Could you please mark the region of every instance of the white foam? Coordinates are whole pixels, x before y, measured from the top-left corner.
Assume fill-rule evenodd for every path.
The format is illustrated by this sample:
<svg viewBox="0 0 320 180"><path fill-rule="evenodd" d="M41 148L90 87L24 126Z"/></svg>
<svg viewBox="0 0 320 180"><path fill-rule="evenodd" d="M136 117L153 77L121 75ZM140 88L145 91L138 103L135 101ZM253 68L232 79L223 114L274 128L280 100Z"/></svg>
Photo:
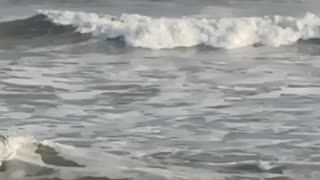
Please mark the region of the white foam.
<svg viewBox="0 0 320 180"><path fill-rule="evenodd" d="M108 38L122 37L126 44L131 46L158 49L164 48L187 47L199 45L206 45L214 47L230 49L259 44L270 46L278 46L291 44L300 39L320 38L320 18L314 14L308 13L303 17L298 18L282 16L264 17L225 18L220 19L192 18L187 17L177 18L155 18L133 14L123 14L118 17L114 17L107 15L100 15L91 13L64 11L42 10L38 12L47 15L49 19L55 23L75 26L79 32L86 33L91 33L99 37Z"/></svg>
<svg viewBox="0 0 320 180"><path fill-rule="evenodd" d="M7 139L0 142L0 161L5 161L10 160L17 159L36 164L42 164L39 156L33 152L37 149L34 143L35 142L33 138L31 137L15 136L11 136L13 137L7 137Z"/></svg>

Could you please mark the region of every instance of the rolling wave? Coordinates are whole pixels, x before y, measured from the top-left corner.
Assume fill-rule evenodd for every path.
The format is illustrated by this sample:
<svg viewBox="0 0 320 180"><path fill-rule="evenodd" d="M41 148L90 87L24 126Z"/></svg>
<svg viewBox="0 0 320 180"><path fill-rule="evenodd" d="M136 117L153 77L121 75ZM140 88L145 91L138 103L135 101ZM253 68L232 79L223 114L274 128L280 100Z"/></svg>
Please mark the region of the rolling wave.
<svg viewBox="0 0 320 180"><path fill-rule="evenodd" d="M204 45L217 48L233 49L248 46L275 46L288 45L296 42L300 40L316 39L320 37L320 18L314 14L308 13L303 17L298 18L281 16L265 17L224 18L220 19L205 19L182 17L184 18L155 18L133 14L124 14L118 17L89 13L65 11L61 11L39 10L39 13L47 16L52 22L62 25L72 25L78 32L85 33L90 33L97 37L108 38L117 38L123 40L128 46L156 49L166 49L178 47L188 47L200 45Z"/></svg>
<svg viewBox="0 0 320 180"><path fill-rule="evenodd" d="M230 49L248 46L269 46L278 47L282 45L289 45L301 41L316 42L320 37L320 17L310 13L305 14L303 17L288 17L284 16L262 17L226 18L218 19L205 19L185 17L179 18L155 18L134 14L124 14L118 17L107 15L102 15L91 13L65 11L39 10L37 15L24 19L0 23L0 46L14 46L18 44L25 44L28 42L35 46L69 44L82 42L93 38L105 40L113 40L107 43L121 42L126 46L147 48L154 49L168 49L180 47L206 46L216 48Z"/></svg>
<svg viewBox="0 0 320 180"><path fill-rule="evenodd" d="M85 34L77 32L75 27L71 25L62 25L51 22L46 15L38 14L29 18L3 22L0 23L0 48L12 47L22 45L38 46L53 45L58 45L83 42L90 39L90 34Z"/></svg>

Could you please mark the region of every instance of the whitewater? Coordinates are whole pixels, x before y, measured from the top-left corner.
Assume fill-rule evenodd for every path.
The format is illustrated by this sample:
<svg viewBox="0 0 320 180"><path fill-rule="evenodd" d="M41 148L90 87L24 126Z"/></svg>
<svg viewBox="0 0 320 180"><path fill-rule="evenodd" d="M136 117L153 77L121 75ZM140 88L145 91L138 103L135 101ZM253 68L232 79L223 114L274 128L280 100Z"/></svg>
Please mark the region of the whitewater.
<svg viewBox="0 0 320 180"><path fill-rule="evenodd" d="M89 13L65 11L39 10L38 12L47 16L52 22L63 25L71 25L76 27L77 31L83 33L91 33L95 36L106 38L121 38L128 46L156 49L166 49L180 47L190 47L200 45L209 46L215 48L220 48L231 49L255 45L278 46L291 44L301 40L305 40L319 38L320 18L312 13L308 13L304 16L300 18L276 16L270 17L252 17L212 19L198 19L185 17L181 18L153 18L136 14L124 14L118 17L114 17L109 15L101 15L93 13Z"/></svg>

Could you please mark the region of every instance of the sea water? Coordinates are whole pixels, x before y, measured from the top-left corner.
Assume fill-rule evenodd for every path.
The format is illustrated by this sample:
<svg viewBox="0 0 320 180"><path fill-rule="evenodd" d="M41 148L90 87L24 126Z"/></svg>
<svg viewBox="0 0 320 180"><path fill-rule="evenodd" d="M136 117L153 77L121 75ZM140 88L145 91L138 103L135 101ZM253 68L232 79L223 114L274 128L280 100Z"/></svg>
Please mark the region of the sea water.
<svg viewBox="0 0 320 180"><path fill-rule="evenodd" d="M107 180L111 179L158 180L318 180L320 173L320 104L320 57L320 12L317 1L309 0L305 1L289 0L276 1L260 0L218 0L214 1L204 0L77 0L9 0L0 2L0 135L0 180Z"/></svg>

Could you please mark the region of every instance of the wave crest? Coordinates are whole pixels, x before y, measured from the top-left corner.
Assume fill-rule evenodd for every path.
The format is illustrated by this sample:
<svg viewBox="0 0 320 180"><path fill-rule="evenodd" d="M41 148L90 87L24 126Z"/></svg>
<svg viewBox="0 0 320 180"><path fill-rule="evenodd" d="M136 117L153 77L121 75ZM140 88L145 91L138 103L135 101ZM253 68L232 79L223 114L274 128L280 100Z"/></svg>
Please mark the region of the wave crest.
<svg viewBox="0 0 320 180"><path fill-rule="evenodd" d="M19 45L31 45L36 47L50 45L55 45L68 44L79 43L90 39L90 35L77 32L75 32L76 28L73 27L72 24L66 25L62 25L54 23L48 19L47 15L39 14L23 19L14 20L10 21L0 22L0 48L8 48L15 47Z"/></svg>
<svg viewBox="0 0 320 180"><path fill-rule="evenodd" d="M188 47L200 45L205 45L213 47L231 49L254 45L278 46L291 44L296 42L301 39L312 39L320 37L320 18L314 14L308 13L303 17L299 18L282 16L264 17L223 18L221 19L201 19L184 17L182 18L154 18L133 14L124 14L118 17L107 15L102 15L91 13L65 11L39 10L39 13L45 15L53 22L57 24L74 26L80 33L91 33L96 36L106 38L121 38L129 46L157 49L181 47Z"/></svg>

